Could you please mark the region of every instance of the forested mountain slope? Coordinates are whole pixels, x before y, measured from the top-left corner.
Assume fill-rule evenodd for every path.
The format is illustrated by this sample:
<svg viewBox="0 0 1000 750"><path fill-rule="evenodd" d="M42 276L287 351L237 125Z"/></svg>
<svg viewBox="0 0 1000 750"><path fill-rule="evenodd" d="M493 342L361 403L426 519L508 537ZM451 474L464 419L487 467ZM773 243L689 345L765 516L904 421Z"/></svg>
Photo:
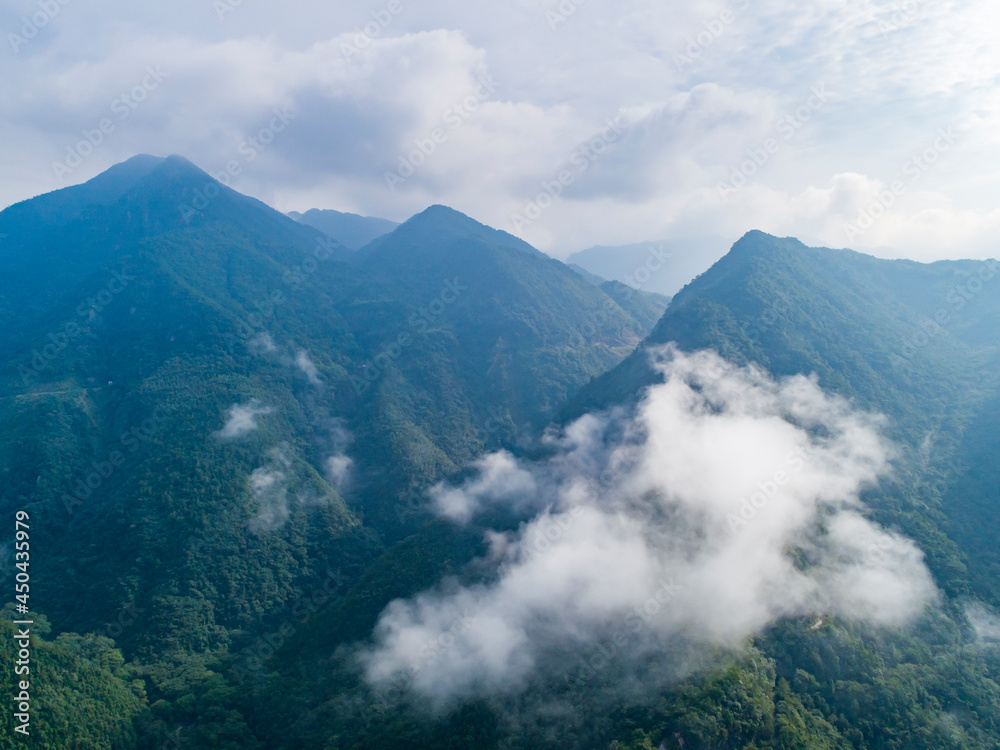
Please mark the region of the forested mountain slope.
<svg viewBox="0 0 1000 750"><path fill-rule="evenodd" d="M221 185L183 158L139 156L86 183L17 204L0 213L0 471L3 512L29 511L34 549L32 606L49 617L56 631L109 635L148 683L153 715L144 726L198 725L198 742L250 742L231 676L223 676L219 660L241 653L307 595L340 596L393 541L421 523L420 488L460 467L487 446L510 444L535 431L581 386L622 359L649 330L650 319L636 320L605 293L529 246L441 206L430 209L359 252ZM13 574L13 548L7 545L5 574ZM596 315L602 329L580 329Z"/></svg>

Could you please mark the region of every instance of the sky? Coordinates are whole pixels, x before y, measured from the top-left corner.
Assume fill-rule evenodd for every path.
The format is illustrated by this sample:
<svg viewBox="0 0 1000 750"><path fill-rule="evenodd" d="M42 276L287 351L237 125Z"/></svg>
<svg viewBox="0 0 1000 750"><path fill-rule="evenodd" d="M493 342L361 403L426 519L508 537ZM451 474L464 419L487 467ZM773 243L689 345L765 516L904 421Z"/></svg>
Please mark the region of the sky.
<svg viewBox="0 0 1000 750"><path fill-rule="evenodd" d="M716 237L730 244L752 228L821 245L922 260L995 257L1000 228L1000 101L997 96L999 9L985 0L866 2L860 0L679 2L643 0L517 0L464 4L429 0L326 1L192 0L144 4L91 0L1 0L0 16L0 207L82 181L137 153L180 154L238 189L283 211L331 208L401 221L435 203L445 204L562 258L587 246Z"/></svg>

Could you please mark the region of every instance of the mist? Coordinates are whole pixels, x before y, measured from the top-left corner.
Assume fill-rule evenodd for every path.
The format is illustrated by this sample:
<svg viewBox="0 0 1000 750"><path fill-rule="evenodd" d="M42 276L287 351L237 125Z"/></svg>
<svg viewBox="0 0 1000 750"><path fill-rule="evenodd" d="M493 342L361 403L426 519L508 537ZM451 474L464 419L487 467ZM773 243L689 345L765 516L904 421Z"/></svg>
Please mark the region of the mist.
<svg viewBox="0 0 1000 750"><path fill-rule="evenodd" d="M776 381L759 369L733 366L712 352L685 354L670 345L651 354L664 382L648 388L636 409L587 415L545 438L549 457L530 463L503 452L481 458L474 475L459 485L440 484L428 492L436 512L456 523L471 523L484 508L503 506L527 519L514 531L485 531L494 580L465 587L450 580L413 598L392 602L381 615L370 643L358 656L366 680L379 691L402 685L410 695L440 706L475 697L518 692L531 680L565 668L566 653L592 653L600 643L611 643L621 664L686 646L738 648L745 639L784 618L827 615L891 626L906 624L935 599L938 593L915 543L870 521L860 495L889 474L895 449L883 435L883 419L822 390L816 377L797 376Z"/></svg>
<svg viewBox="0 0 1000 750"><path fill-rule="evenodd" d="M271 413L274 409L262 405L254 398L244 405L234 404L229 408L226 422L222 429L212 434L217 438L223 440L229 440L243 437L258 428L257 417Z"/></svg>

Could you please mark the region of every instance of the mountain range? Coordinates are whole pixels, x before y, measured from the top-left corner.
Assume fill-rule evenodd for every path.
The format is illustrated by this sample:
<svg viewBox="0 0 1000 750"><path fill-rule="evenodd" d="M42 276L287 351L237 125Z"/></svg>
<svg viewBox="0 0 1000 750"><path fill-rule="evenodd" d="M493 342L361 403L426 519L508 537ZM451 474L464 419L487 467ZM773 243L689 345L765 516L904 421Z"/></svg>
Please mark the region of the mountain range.
<svg viewBox="0 0 1000 750"><path fill-rule="evenodd" d="M310 209L304 213L290 212L288 216L301 223L311 226L328 235L337 238L342 245L352 250L357 250L376 239L392 232L399 224L385 219L374 217L368 217L326 209Z"/></svg>
<svg viewBox="0 0 1000 750"><path fill-rule="evenodd" d="M33 647L42 671L33 726L39 746L137 748L450 747L1000 748L1000 584L1000 379L1000 265L993 261L894 262L750 231L710 268L664 261L664 285L589 278L511 235L436 205L399 224L328 211L288 216L223 186L182 157L136 156L86 183L27 200L0 212L0 505L7 518L23 510L31 516ZM778 617L736 642L701 650L679 640L659 641L649 670L623 661L580 684L540 672L520 685L429 706L405 686L388 699L359 665L384 638L393 615L436 598L492 590L516 566L501 551L540 518L557 517L555 499L530 508L519 501L584 454L560 452L598 419L627 448L635 414L670 376L656 359L671 348L691 354L712 350L752 380L810 376L821 391L875 417L893 466L860 495L864 519L914 542L939 594L914 621L890 626L833 614ZM516 478L480 516L461 524L440 511L449 487L471 494L493 476ZM17 573L12 536L0 547L9 586ZM576 661L587 645L569 639L558 658ZM14 695L12 650L3 650L5 686ZM826 421L800 425L822 445ZM589 251L573 261L590 273L601 274ZM581 478L565 484L569 495L590 485ZM0 733L0 747L15 747L9 727ZM656 245L633 248L643 265ZM550 611L544 629L554 630L561 612Z"/></svg>
<svg viewBox="0 0 1000 750"><path fill-rule="evenodd" d="M722 239L714 237L696 237L692 238L642 242L620 246L596 246L575 252L568 257L566 262L572 266L605 280L613 280L635 289L670 297L698 275L705 271L726 252L729 243Z"/></svg>

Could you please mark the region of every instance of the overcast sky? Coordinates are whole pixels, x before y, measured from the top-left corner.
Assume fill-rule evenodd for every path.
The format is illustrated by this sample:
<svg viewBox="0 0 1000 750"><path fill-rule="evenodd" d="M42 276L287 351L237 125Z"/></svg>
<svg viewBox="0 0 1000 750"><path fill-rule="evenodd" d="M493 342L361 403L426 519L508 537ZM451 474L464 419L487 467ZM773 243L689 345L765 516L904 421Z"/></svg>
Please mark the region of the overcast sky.
<svg viewBox="0 0 1000 750"><path fill-rule="evenodd" d="M923 260L954 257L994 257L1000 229L1000 133L998 8L987 0L867 2L861 0L688 2L643 0L516 0L470 3L410 0L339 1L187 0L142 4L99 0L0 0L0 206L90 178L134 153L181 154L213 174L233 166L232 186L284 211L331 208L402 220L435 202L449 205L493 226L510 231L558 257L591 245L716 235L730 242L753 228L818 244Z"/></svg>

